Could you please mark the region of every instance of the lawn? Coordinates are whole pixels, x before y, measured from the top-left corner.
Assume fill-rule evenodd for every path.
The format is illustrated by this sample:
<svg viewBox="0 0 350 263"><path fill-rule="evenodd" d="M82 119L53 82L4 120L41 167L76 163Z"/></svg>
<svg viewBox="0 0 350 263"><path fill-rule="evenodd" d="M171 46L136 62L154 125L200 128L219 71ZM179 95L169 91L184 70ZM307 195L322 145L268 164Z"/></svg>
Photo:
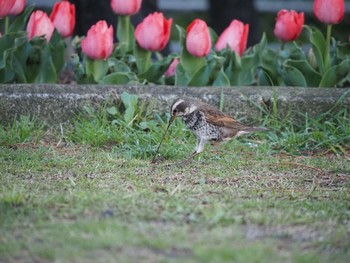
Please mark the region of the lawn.
<svg viewBox="0 0 350 263"><path fill-rule="evenodd" d="M55 129L41 125L35 120L24 117L14 123L1 126L0 138L0 262L270 262L347 262L350 257L350 158L348 145L349 137L343 136L341 131L349 132L349 114L345 111L334 120L329 119L323 130L318 130L317 137L311 127L317 127L317 120L308 120L308 130L300 127L298 131L293 130L285 124L266 134L244 137L219 147L208 146L205 152L185 166L171 165L190 154L195 145L195 139L178 120L174 123L160 150L160 163L150 164L166 123L161 117L136 120L134 125L96 116L91 117L91 111L88 119L82 118L66 126L62 125ZM332 137L327 136L330 147L315 140L321 138L335 127ZM104 111L114 116L118 113L114 107ZM335 121L343 121L343 125L335 125ZM274 122L265 120L268 127Z"/></svg>

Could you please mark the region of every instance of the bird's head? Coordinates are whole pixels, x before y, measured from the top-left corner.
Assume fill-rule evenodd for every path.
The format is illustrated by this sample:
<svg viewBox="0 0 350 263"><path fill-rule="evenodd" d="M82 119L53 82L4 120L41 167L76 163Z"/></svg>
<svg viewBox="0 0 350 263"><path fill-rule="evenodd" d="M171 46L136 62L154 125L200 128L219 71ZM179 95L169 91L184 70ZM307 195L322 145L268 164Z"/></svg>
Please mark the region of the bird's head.
<svg viewBox="0 0 350 263"><path fill-rule="evenodd" d="M197 106L190 102L190 101L183 99L178 99L173 102L173 103L170 110L171 117L174 118L188 115L192 113L196 110L197 110Z"/></svg>

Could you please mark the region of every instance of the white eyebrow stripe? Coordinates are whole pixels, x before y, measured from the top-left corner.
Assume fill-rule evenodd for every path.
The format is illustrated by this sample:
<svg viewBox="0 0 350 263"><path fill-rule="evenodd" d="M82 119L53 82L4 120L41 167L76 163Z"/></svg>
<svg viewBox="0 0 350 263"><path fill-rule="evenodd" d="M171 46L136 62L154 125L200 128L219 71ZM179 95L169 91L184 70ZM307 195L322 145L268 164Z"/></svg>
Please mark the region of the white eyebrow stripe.
<svg viewBox="0 0 350 263"><path fill-rule="evenodd" d="M181 99L178 101L173 105L171 110L173 111L177 106L183 102L185 101Z"/></svg>
<svg viewBox="0 0 350 263"><path fill-rule="evenodd" d="M191 113L195 111L196 109L197 111L197 107L193 105L192 105L189 110L189 113Z"/></svg>

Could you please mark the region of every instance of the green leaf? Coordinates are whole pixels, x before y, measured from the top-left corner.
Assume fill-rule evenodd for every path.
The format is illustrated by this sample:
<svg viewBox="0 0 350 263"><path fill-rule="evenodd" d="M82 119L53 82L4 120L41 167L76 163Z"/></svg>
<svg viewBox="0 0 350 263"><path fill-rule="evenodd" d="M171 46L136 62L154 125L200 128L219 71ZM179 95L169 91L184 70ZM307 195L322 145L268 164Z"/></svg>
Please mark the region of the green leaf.
<svg viewBox="0 0 350 263"><path fill-rule="evenodd" d="M33 11L34 10L34 6L32 4L31 6L27 6L21 14L17 15L16 15L9 28L9 32L12 32L25 31L27 23L29 17Z"/></svg>
<svg viewBox="0 0 350 263"><path fill-rule="evenodd" d="M131 72L131 70L127 64L122 61L117 59L113 57L110 57L108 60L108 65L111 72L118 72L118 73L122 72L127 73L127 72Z"/></svg>
<svg viewBox="0 0 350 263"><path fill-rule="evenodd" d="M290 66L296 68L301 72L302 72L305 79L308 87L318 87L322 77L322 75L315 70L314 69L308 62L307 60L287 60L285 63Z"/></svg>
<svg viewBox="0 0 350 263"><path fill-rule="evenodd" d="M180 26L178 25L176 25L176 27L179 33L179 37L180 43L182 47L185 47L186 35L186 30Z"/></svg>
<svg viewBox="0 0 350 263"><path fill-rule="evenodd" d="M338 59L343 60L345 58L346 58L350 57L350 43L344 43L340 42L335 45L335 52Z"/></svg>
<svg viewBox="0 0 350 263"><path fill-rule="evenodd" d="M319 87L335 87L341 82L345 79L350 79L350 59L348 58L338 65L334 66L331 67L324 75L319 85Z"/></svg>
<svg viewBox="0 0 350 263"><path fill-rule="evenodd" d="M224 64L224 70L225 74L229 80L231 86L237 86L238 82L238 77L241 70L241 62L240 58L236 55L236 53L229 48L227 48L218 54L226 58L226 60Z"/></svg>
<svg viewBox="0 0 350 263"><path fill-rule="evenodd" d="M146 50L142 48L136 43L135 42L134 49L134 53L136 61L136 63L139 74L142 73L146 72L149 68L151 64L151 52Z"/></svg>
<svg viewBox="0 0 350 263"><path fill-rule="evenodd" d="M3 52L0 52L0 83L9 83L13 82L15 77L15 73L11 67L11 64L13 60L13 55L16 39L24 39L25 42L26 40L26 34L23 30L19 32L11 32L0 37L0 50Z"/></svg>
<svg viewBox="0 0 350 263"><path fill-rule="evenodd" d="M230 86L230 81L226 75L222 68L221 69L217 75L215 80L214 81L212 86L223 87L225 86L228 87Z"/></svg>
<svg viewBox="0 0 350 263"><path fill-rule="evenodd" d="M27 79L28 83L57 83L58 78L56 70L53 62L49 45L45 38L39 37L41 38L36 37L29 41L29 45L24 45L25 49L23 51L27 54L26 60L24 64L24 72ZM21 59L19 56L26 55L22 53L19 53L17 58Z"/></svg>
<svg viewBox="0 0 350 263"><path fill-rule="evenodd" d="M196 87L208 86L208 83L210 78L212 67L208 65L205 65L194 74L188 83L188 86L198 86Z"/></svg>
<svg viewBox="0 0 350 263"><path fill-rule="evenodd" d="M303 74L300 70L294 67L287 64L284 64L281 69L280 72L280 74L284 80L286 84L286 85L291 86L303 87L307 87L307 84Z"/></svg>
<svg viewBox="0 0 350 263"><path fill-rule="evenodd" d="M133 119L137 108L137 101L138 99L136 95L133 95L128 93L124 91L121 95L121 99L126 110L125 111L124 116L124 120L126 123L130 123Z"/></svg>
<svg viewBox="0 0 350 263"><path fill-rule="evenodd" d="M59 74L63 69L66 63L65 59L66 45L61 35L55 30L51 38L50 43L50 52L55 69L57 74Z"/></svg>
<svg viewBox="0 0 350 263"><path fill-rule="evenodd" d="M108 62L109 61L100 59L98 60L93 60L87 57L86 58L85 62L86 74L89 75L93 76L94 80L97 82L99 82L107 74L108 70Z"/></svg>
<svg viewBox="0 0 350 263"><path fill-rule="evenodd" d="M99 83L104 84L127 84L130 82L135 80L135 76L131 73L119 72L116 72L109 74L102 78L99 82Z"/></svg>
<svg viewBox="0 0 350 263"><path fill-rule="evenodd" d="M130 22L130 16L124 16L120 15L119 17L118 15L117 35L117 39L119 40L119 47L118 47L121 51L122 55L126 54L128 51L132 51L134 43L135 43L134 32L134 28L132 24Z"/></svg>
<svg viewBox="0 0 350 263"><path fill-rule="evenodd" d="M188 83L188 86L210 86L218 73L221 70L222 66L222 62L219 57L213 57L207 62L209 63L205 65L194 74Z"/></svg>
<svg viewBox="0 0 350 263"><path fill-rule="evenodd" d="M107 112L112 115L117 115L119 111L118 110L115 106L111 106L113 107L109 107L107 108Z"/></svg>
<svg viewBox="0 0 350 263"><path fill-rule="evenodd" d="M183 66L179 63L176 68L175 81L175 86L187 86L188 83L190 78L188 74L185 70Z"/></svg>
<svg viewBox="0 0 350 263"><path fill-rule="evenodd" d="M314 27L304 26L307 30L309 33L309 40L312 45L313 52L315 56L321 74L325 73L324 55L328 52L327 49L326 40L321 32L321 31Z"/></svg>
<svg viewBox="0 0 350 263"><path fill-rule="evenodd" d="M193 56L189 53L185 47L183 47L183 48L180 59L180 63L188 74L190 76L194 76L195 73L199 71L199 69L203 68L204 65L206 65L206 61L205 57L197 57Z"/></svg>
<svg viewBox="0 0 350 263"><path fill-rule="evenodd" d="M159 83L165 72L169 67L172 62L173 58L173 56L168 56L160 61L154 62L153 63L149 69L145 72L137 76L141 79L145 79L148 81L146 82L155 83Z"/></svg>

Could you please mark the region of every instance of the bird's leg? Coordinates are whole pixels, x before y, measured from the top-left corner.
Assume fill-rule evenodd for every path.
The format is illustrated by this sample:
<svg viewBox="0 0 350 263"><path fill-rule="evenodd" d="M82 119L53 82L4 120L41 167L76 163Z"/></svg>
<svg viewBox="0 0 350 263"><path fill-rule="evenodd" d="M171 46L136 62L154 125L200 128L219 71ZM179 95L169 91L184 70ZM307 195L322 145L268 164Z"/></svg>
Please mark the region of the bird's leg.
<svg viewBox="0 0 350 263"><path fill-rule="evenodd" d="M199 138L197 138L197 143L195 151L187 158L184 160L178 163L180 165L185 165L193 158L199 154L204 150L204 147L206 143L206 141L202 139L202 140Z"/></svg>

